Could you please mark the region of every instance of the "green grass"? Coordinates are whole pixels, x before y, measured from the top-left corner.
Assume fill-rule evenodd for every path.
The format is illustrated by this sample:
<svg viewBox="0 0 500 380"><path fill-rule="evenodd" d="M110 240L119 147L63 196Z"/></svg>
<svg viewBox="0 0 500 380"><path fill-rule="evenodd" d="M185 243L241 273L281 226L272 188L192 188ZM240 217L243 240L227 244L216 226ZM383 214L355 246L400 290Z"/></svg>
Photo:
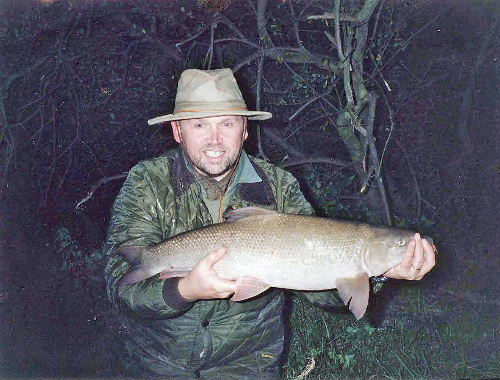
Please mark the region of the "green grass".
<svg viewBox="0 0 500 380"><path fill-rule="evenodd" d="M450 306L436 302L429 304L424 299L422 287L413 285L401 290L402 306L397 318L390 329L377 329L372 327L364 316L359 322L349 313L328 313L297 298L293 300L291 320L292 338L288 361L285 367L286 379L292 379L302 372L312 357L315 362L315 367L307 378L312 379L459 379L500 378L500 371L498 353L498 321L493 317L489 318L476 307L460 311L457 315ZM437 322L428 318L432 313L446 315ZM414 318L422 322L414 324Z"/></svg>

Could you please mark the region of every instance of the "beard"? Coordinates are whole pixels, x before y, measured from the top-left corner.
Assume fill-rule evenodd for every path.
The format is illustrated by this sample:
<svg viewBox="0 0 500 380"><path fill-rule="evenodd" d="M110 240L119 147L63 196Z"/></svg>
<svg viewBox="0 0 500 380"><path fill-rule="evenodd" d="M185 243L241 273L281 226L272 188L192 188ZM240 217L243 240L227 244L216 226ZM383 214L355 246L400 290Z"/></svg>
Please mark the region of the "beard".
<svg viewBox="0 0 500 380"><path fill-rule="evenodd" d="M224 151L225 158L222 161L215 165L205 161L204 158L203 153L193 152L181 141L181 146L190 162L200 172L212 178L221 176L227 173L237 165L242 148L242 142L240 145L239 149L228 155L228 151L221 146L206 146L201 149L200 152L207 150L220 151Z"/></svg>

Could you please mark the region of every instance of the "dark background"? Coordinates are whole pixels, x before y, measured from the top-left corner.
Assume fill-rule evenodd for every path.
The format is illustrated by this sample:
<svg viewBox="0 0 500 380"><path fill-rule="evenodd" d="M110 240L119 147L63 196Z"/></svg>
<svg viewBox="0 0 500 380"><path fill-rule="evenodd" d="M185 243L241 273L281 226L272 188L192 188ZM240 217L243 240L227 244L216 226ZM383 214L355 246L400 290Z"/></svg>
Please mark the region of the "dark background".
<svg viewBox="0 0 500 380"><path fill-rule="evenodd" d="M325 62L338 63L337 51L324 32L334 35L333 20L306 21L305 17L334 11L333 1L223 1L24 1L4 0L0 2L0 175L0 377L114 376L119 329L107 302L102 272L107 259L101 245L105 237L110 207L124 179L122 175L140 160L153 157L176 145L167 126L147 126L146 119L172 112L178 75L186 68L234 68L249 108L271 111L275 118L252 126L247 150L293 172L319 215L388 224L384 209L388 204L392 224L412 228L433 237L439 249L438 267L423 280L426 297L444 299L451 307L450 315L471 312L481 314L478 324L498 323L499 293L499 42L497 1L383 1L368 21L369 30L362 74L366 89L378 96L373 131L387 198L381 197L371 168L377 168L369 151L366 160L355 161L339 134L337 116L347 108L341 72L325 69ZM397 311L398 287L405 286L398 282L388 287L386 304L373 320L382 325ZM481 344L486 354L498 350L498 336L488 335ZM342 10L353 15L364 2L344 2ZM268 37L259 34L256 17L261 9ZM298 48L300 40L309 53L272 49L285 46ZM360 124L352 123L352 128L369 126L366 114L360 114ZM92 197L76 208L93 188ZM359 129L353 134L363 142Z"/></svg>

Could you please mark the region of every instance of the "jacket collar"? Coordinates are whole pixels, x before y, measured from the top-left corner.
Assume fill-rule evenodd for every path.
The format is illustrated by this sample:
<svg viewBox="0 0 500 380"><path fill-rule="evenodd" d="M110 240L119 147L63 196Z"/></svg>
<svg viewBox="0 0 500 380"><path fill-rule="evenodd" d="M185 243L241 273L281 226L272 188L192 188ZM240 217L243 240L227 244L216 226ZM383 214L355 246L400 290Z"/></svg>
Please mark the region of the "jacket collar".
<svg viewBox="0 0 500 380"><path fill-rule="evenodd" d="M229 188L235 187L239 188L242 200L252 203L266 205L271 205L275 204L275 199L267 176L263 170L247 155L245 151L242 151L235 176ZM172 181L173 187L176 197L187 191L192 184L198 181L194 173L194 169L185 155L183 149L179 146L177 154L174 155L172 166Z"/></svg>

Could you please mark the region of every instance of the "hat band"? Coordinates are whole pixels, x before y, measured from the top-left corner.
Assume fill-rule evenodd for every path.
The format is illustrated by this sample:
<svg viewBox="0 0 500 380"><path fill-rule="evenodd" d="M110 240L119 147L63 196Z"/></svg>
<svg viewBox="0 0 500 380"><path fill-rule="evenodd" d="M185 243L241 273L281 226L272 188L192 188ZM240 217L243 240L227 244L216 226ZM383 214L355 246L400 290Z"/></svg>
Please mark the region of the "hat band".
<svg viewBox="0 0 500 380"><path fill-rule="evenodd" d="M212 112L216 112L235 111L249 111L245 108L239 108L232 108L216 109L212 109L206 110L208 109L190 110L175 110L173 114L176 114L190 112L197 113Z"/></svg>

